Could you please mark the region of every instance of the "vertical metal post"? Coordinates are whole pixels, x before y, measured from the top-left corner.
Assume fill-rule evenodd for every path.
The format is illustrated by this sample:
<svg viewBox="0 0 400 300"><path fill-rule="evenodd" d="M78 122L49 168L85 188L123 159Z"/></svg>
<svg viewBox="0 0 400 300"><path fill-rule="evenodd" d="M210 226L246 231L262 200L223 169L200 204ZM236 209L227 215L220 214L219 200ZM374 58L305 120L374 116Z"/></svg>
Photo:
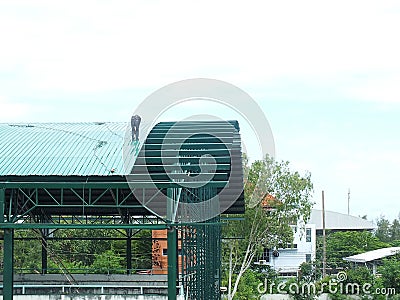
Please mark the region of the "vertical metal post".
<svg viewBox="0 0 400 300"><path fill-rule="evenodd" d="M127 236L126 245L126 261L127 273L128 275L132 273L132 231L131 229L127 229L126 232Z"/></svg>
<svg viewBox="0 0 400 300"><path fill-rule="evenodd" d="M48 238L50 232L49 228L44 228L40 230L41 236L41 273L43 274L47 274L48 262L48 242L47 238ZM44 215L40 217L40 222L42 223L46 223L48 218Z"/></svg>
<svg viewBox="0 0 400 300"><path fill-rule="evenodd" d="M177 280L177 232L176 228L172 226L167 233L167 239L168 271L168 300L176 300Z"/></svg>
<svg viewBox="0 0 400 300"><path fill-rule="evenodd" d="M324 278L326 275L326 236L325 217L325 202L324 191L322 191L322 221L323 239L323 251L322 270L322 277Z"/></svg>
<svg viewBox="0 0 400 300"><path fill-rule="evenodd" d="M13 238L13 233L14 235L13 229L4 229L4 240L3 263L3 300L12 300L13 298ZM5 188L0 188L0 223L4 223L5 217L4 219L5 207Z"/></svg>
<svg viewBox="0 0 400 300"><path fill-rule="evenodd" d="M4 255L3 264L4 268L3 273L3 300L13 300L13 245L14 239L13 241L14 229L4 229Z"/></svg>
<svg viewBox="0 0 400 300"><path fill-rule="evenodd" d="M0 188L0 223L4 223L4 219L5 205L5 190L4 188Z"/></svg>
<svg viewBox="0 0 400 300"><path fill-rule="evenodd" d="M176 290L177 292L177 279L178 275L177 268L178 270L177 261L177 243L178 245L177 232L176 227L172 225L171 221L171 227L167 231L167 242L168 276L168 300L177 300ZM174 209L176 204L174 200L174 190L168 187L167 192L167 220L173 220Z"/></svg>
<svg viewBox="0 0 400 300"><path fill-rule="evenodd" d="M41 273L43 274L47 274L48 262L47 258L48 254L47 249L48 245L47 238L48 233L48 229L42 229L41 232L42 237L41 241L42 249L42 259L41 264L42 262L41 269Z"/></svg>

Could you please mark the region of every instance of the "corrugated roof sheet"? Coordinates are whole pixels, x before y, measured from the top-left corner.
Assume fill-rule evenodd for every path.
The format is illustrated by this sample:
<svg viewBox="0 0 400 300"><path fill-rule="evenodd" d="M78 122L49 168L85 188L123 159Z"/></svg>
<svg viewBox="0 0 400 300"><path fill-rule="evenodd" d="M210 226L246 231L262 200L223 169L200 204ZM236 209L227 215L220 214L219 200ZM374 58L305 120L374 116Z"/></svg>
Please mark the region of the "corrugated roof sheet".
<svg viewBox="0 0 400 300"><path fill-rule="evenodd" d="M343 259L347 261L360 263L364 263L372 261L377 260L400 253L400 247L390 247L386 248L383 248L351 256L343 258Z"/></svg>
<svg viewBox="0 0 400 300"><path fill-rule="evenodd" d="M91 123L40 123L18 124L0 124L0 176L15 175L56 175L65 176L76 175L80 176L93 175L124 175L124 169L122 152L125 134L129 135L125 142L130 142L130 124L123 122L93 122ZM143 133L140 143L135 143L130 147L140 147L145 137ZM136 156L138 151L132 151Z"/></svg>
<svg viewBox="0 0 400 300"><path fill-rule="evenodd" d="M358 217L340 213L331 211L325 211L325 226L327 230L372 230L377 227L371 222L367 220ZM316 225L316 230L322 230L322 210L313 209L311 213L310 219L308 223Z"/></svg>

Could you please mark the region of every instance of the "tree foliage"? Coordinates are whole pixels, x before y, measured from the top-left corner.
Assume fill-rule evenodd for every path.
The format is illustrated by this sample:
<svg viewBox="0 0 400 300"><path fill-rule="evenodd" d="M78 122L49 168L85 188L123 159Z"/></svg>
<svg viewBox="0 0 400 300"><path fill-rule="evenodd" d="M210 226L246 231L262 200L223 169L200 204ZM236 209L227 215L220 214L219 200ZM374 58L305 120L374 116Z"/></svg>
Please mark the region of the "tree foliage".
<svg viewBox="0 0 400 300"><path fill-rule="evenodd" d="M346 231L344 232L341 231L337 232L328 233L327 238L326 248L327 266L333 268L349 267L349 263L343 260L344 257L359 254L368 251L375 250L381 248L388 247L388 244L381 241L372 233L368 231ZM321 238L319 238L317 248L317 259L322 262L322 255Z"/></svg>
<svg viewBox="0 0 400 300"><path fill-rule="evenodd" d="M104 274L114 273L115 274L120 273L124 273L123 258L114 250L116 249L109 249L105 251L96 256L96 257L92 265L92 269L93 273L99 274L103 273Z"/></svg>
<svg viewBox="0 0 400 300"><path fill-rule="evenodd" d="M267 156L263 161L256 161L250 166L245 162L244 170L247 177L245 184L245 196L246 210L243 221L231 222L224 227L224 236L232 238L229 242L224 244L223 258L228 287L228 298L232 299L238 290L241 279L245 272L253 266L254 259L266 248L273 248L281 244L291 243L293 239L293 233L289 225L301 222L306 223L310 215L312 204L310 198L313 187L309 173L302 175L290 169L288 162L278 162ZM265 199L271 199L270 203L264 203Z"/></svg>
<svg viewBox="0 0 400 300"><path fill-rule="evenodd" d="M398 254L397 256L390 258L384 259L383 262L382 266L379 267L379 273L381 273L383 285L386 287L395 288L396 290L396 294L400 294L400 257Z"/></svg>
<svg viewBox="0 0 400 300"><path fill-rule="evenodd" d="M125 231L116 230L94 229L64 229L51 231L47 237L47 268L49 273L125 273L127 265L126 258L126 250L127 244ZM14 255L14 267L17 272L28 273L40 273L42 266L42 246L43 236L39 230L15 230ZM152 268L151 259L151 230L140 230L132 233L135 239L131 241L132 249L132 266L133 270L148 269Z"/></svg>
<svg viewBox="0 0 400 300"><path fill-rule="evenodd" d="M391 225L390 221L383 216L381 216L379 220L378 218L377 224L377 228L378 227L375 233L376 237L382 241L383 242L389 242L391 239L391 234L390 229Z"/></svg>
<svg viewBox="0 0 400 300"><path fill-rule="evenodd" d="M390 241L391 243L400 240L400 223L399 219L394 219L392 223L390 229Z"/></svg>
<svg viewBox="0 0 400 300"><path fill-rule="evenodd" d="M400 238L400 216L396 219L395 219L391 222L382 215L377 221L377 229L375 233L376 237L380 239L381 241L386 242L392 244L392 246L396 246L399 244Z"/></svg>
<svg viewBox="0 0 400 300"><path fill-rule="evenodd" d="M41 245L40 234L35 231L26 229L24 230L19 230L15 231L14 252L14 268L19 272L40 273L41 267ZM28 238L23 240L22 238Z"/></svg>

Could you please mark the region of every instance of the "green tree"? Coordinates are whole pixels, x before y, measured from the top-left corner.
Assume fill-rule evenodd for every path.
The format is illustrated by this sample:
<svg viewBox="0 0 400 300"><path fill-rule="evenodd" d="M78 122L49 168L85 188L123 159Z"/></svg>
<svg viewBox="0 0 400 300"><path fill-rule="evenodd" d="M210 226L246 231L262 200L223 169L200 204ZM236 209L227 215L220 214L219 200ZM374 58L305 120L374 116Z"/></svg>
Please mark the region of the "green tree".
<svg viewBox="0 0 400 300"><path fill-rule="evenodd" d="M311 282L316 280L321 277L321 273L320 268L317 267L316 261L311 261L313 262L305 262L300 265L299 281L300 280L306 282Z"/></svg>
<svg viewBox="0 0 400 300"><path fill-rule="evenodd" d="M92 270L93 268L94 273L102 273L106 274L113 273L123 273L125 272L123 264L123 257L114 250L116 249L109 249L96 256L96 257L92 265Z"/></svg>
<svg viewBox="0 0 400 300"><path fill-rule="evenodd" d="M134 230L130 233L134 239L131 241L132 261L132 268L137 270L144 269L152 269L152 239L151 241L152 234L151 230ZM126 240L116 240L111 243L111 248L122 257L126 257L127 244ZM127 231L124 235L129 233Z"/></svg>
<svg viewBox="0 0 400 300"><path fill-rule="evenodd" d="M152 269L152 239L151 241L152 234L151 230L141 230L134 236L141 239L133 241L132 249L133 255L132 254L133 260L132 264L134 268L139 269Z"/></svg>
<svg viewBox="0 0 400 300"><path fill-rule="evenodd" d="M40 233L34 230L28 229L22 230L15 230L15 236L16 240L14 242L14 267L18 272L27 273L39 273L41 270L41 237Z"/></svg>
<svg viewBox="0 0 400 300"><path fill-rule="evenodd" d="M349 266L349 263L343 260L343 258L349 256L362 253L368 251L375 250L381 248L387 247L390 245L381 241L372 233L368 231L347 231L345 232L333 232L328 234L327 237L326 251L327 263L329 267L337 268L340 267L345 267ZM321 247L318 247L317 255L317 259L320 260L322 259L322 254ZM317 246L321 245L320 240Z"/></svg>
<svg viewBox="0 0 400 300"><path fill-rule="evenodd" d="M398 254L397 256L386 259L384 259L382 265L378 269L381 274L384 287L389 288L395 288L396 290L396 294L400 294L400 257Z"/></svg>
<svg viewBox="0 0 400 300"><path fill-rule="evenodd" d="M397 241L395 240L400 240L400 223L399 219L394 219L391 225L390 230L390 242Z"/></svg>
<svg viewBox="0 0 400 300"><path fill-rule="evenodd" d="M122 273L126 266L126 254L127 244L126 240L127 234L124 230L96 229L59 229L51 232L47 239L48 272L53 273L82 273L89 272L93 265L104 272L104 269L111 270L117 270ZM41 264L42 236L39 230L19 230L15 231L16 240L14 246L14 263L15 269L19 272L29 273L41 271ZM133 269L150 269L152 265L151 249L151 230L140 230L133 233L134 238L131 242L132 255L132 265ZM111 257L111 259L105 263L106 257Z"/></svg>
<svg viewBox="0 0 400 300"><path fill-rule="evenodd" d="M257 288L259 284L265 283L264 282L265 275L260 272L255 271L250 269L249 269L247 270L246 270L241 279L239 285L239 287L234 299L241 300L255 299L259 299L259 294L260 294Z"/></svg>
<svg viewBox="0 0 400 300"><path fill-rule="evenodd" d="M313 203L310 202L311 193L313 188L309 173L302 175L290 169L288 162L278 162L267 156L263 161L256 161L249 167L246 161L244 167L247 178L245 185L245 194L246 210L243 221L229 222L224 228L224 236L238 238L223 244L224 249L223 254L224 265L227 276L228 294L228 299L232 299L238 291L239 285L245 272L253 266L254 259L266 248L273 248L281 244L291 243L293 239L293 233L289 225L307 221L309 217Z"/></svg>
<svg viewBox="0 0 400 300"><path fill-rule="evenodd" d="M351 284L356 283L361 287L366 283L372 284L374 280L374 277L371 271L368 267L362 266L360 266L353 269L351 269L347 270L346 275L347 273L347 278L344 282L345 286L347 284ZM360 292L355 290L354 293Z"/></svg>
<svg viewBox="0 0 400 300"><path fill-rule="evenodd" d="M389 242L391 239L391 234L390 229L391 225L390 221L383 216L379 216L381 217L377 220L377 229L375 233L376 237L382 241L383 242Z"/></svg>
<svg viewBox="0 0 400 300"><path fill-rule="evenodd" d="M400 238L399 240L395 240L391 242L390 243L391 246L394 247L400 247Z"/></svg>
<svg viewBox="0 0 400 300"><path fill-rule="evenodd" d="M107 239L113 237L122 237L122 234L118 230L95 229L60 229L54 231L51 235L53 238L48 239L48 251L54 267L56 268L55 272L66 271L67 268L69 272L79 272L79 273L87 271L93 263L96 257L111 248L112 241ZM98 240L102 238L105 240Z"/></svg>

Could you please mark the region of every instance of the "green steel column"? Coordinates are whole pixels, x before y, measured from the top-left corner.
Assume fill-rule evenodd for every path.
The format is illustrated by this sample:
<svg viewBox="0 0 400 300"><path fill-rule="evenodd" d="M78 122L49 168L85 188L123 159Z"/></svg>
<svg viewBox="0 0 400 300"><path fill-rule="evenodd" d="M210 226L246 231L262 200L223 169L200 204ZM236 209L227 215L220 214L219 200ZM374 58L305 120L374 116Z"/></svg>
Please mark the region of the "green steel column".
<svg viewBox="0 0 400 300"><path fill-rule="evenodd" d="M3 223L4 221L5 204L5 190L6 189L2 188L0 190L0 223Z"/></svg>
<svg viewBox="0 0 400 300"><path fill-rule="evenodd" d="M127 273L128 275L132 273L132 231L131 229L127 229L126 232L127 237L126 242L126 261Z"/></svg>
<svg viewBox="0 0 400 300"><path fill-rule="evenodd" d="M13 245L14 239L13 241L14 229L4 229L4 245L3 276L3 300L13 300Z"/></svg>
<svg viewBox="0 0 400 300"><path fill-rule="evenodd" d="M48 255L47 250L48 245L47 240L45 237L42 241L42 253L41 270L41 274L47 274L48 263L47 256Z"/></svg>
<svg viewBox="0 0 400 300"><path fill-rule="evenodd" d="M13 229L4 229L4 240L3 263L3 300L13 300L13 241L14 243L13 237L14 233ZM0 192L0 223L4 223L5 201L5 189L1 187Z"/></svg>
<svg viewBox="0 0 400 300"><path fill-rule="evenodd" d="M167 236L167 244L168 266L168 300L175 300L178 298L176 297L177 275L177 231L175 227L171 227L168 231Z"/></svg>
<svg viewBox="0 0 400 300"><path fill-rule="evenodd" d="M48 254L47 250L48 246L47 237L49 230L47 229L42 229L41 232L42 237L41 242L42 250L41 248L42 253L41 268L41 273L43 274L47 274L48 262L48 258L47 260Z"/></svg>
<svg viewBox="0 0 400 300"><path fill-rule="evenodd" d="M168 276L168 300L177 300L176 292L177 280L178 275L177 270L177 232L176 228L171 223L171 227L167 231L167 242ZM173 218L174 208L176 204L174 200L174 189L168 187L167 192L167 219L172 220Z"/></svg>

